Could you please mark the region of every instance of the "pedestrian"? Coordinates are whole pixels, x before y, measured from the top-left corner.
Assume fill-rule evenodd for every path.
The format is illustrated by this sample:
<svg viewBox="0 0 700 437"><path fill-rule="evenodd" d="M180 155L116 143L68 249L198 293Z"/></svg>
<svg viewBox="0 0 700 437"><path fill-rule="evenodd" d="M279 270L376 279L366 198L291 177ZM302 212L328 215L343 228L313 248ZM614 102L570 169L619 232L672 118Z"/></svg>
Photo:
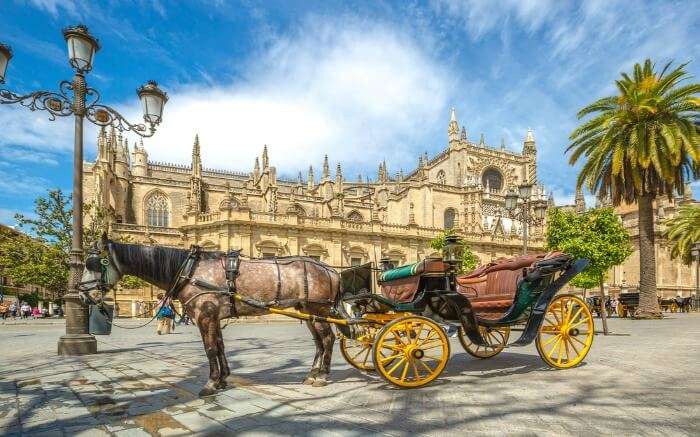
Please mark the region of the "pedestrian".
<svg viewBox="0 0 700 437"><path fill-rule="evenodd" d="M41 309L37 306L38 307L33 308L31 312L33 318L37 319L42 317Z"/></svg>
<svg viewBox="0 0 700 437"><path fill-rule="evenodd" d="M10 305L9 310L13 320L16 319L17 313L17 304L14 302L13 301Z"/></svg>
<svg viewBox="0 0 700 437"><path fill-rule="evenodd" d="M156 332L160 335L164 333L167 334L174 330L174 324L175 310L171 298L165 298L163 294L161 293L157 295L158 299L159 310L157 314L157 328Z"/></svg>
<svg viewBox="0 0 700 437"><path fill-rule="evenodd" d="M20 307L21 317L21 318L25 318L28 319L31 315L31 306L30 306L25 302L23 302Z"/></svg>

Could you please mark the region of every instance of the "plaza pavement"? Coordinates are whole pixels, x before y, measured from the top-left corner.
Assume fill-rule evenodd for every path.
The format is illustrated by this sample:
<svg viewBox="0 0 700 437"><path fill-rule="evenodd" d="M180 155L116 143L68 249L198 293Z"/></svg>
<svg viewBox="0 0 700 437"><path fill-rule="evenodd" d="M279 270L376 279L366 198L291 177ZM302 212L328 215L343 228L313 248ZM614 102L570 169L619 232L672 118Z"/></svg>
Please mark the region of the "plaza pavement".
<svg viewBox="0 0 700 437"><path fill-rule="evenodd" d="M559 371L547 369L533 346L509 349L489 360L479 360L467 355L453 338L451 360L441 378L428 387L404 391L384 384L377 376L361 373L345 363L336 348L331 385L319 389L299 384L313 360L314 349L307 329L298 323L248 323L229 325L224 332L235 387L203 400L196 396L208 373L198 332L193 326L179 327L174 335L157 336L152 326L134 330L115 328L111 336L98 336L99 354L80 358L56 357L56 342L65 329L60 323L0 323L0 435L96 435L135 436L158 435L361 435L612 435L700 435L700 314L670 314L663 321L610 320L613 336L598 335L583 366ZM120 321L135 326L137 321Z"/></svg>

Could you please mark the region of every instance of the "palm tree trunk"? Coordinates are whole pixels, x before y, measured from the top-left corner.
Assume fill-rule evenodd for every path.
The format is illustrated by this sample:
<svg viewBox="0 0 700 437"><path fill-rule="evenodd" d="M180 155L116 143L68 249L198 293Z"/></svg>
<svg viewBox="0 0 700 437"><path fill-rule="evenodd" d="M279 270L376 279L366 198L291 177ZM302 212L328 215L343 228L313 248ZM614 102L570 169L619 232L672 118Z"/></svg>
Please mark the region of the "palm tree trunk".
<svg viewBox="0 0 700 437"><path fill-rule="evenodd" d="M642 195L638 201L638 211L639 217L638 221L639 235L640 269L639 292L639 305L634 315L637 318L663 318L658 304L656 280L655 244L654 223L653 196L649 195Z"/></svg>
<svg viewBox="0 0 700 437"><path fill-rule="evenodd" d="M607 321L607 315L605 303L604 284L602 278L599 284L600 300L600 311L603 330L604 335L608 335L609 333Z"/></svg>

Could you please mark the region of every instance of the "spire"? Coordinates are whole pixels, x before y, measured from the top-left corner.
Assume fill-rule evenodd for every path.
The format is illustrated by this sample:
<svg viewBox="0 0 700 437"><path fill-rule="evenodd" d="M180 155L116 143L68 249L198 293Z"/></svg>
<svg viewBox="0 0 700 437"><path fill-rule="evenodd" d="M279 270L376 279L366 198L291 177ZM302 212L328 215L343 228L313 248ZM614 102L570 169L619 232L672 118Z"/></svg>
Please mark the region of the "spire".
<svg viewBox="0 0 700 437"><path fill-rule="evenodd" d="M483 133L481 133L479 142L479 146L484 147L485 147L485 137Z"/></svg>
<svg viewBox="0 0 700 437"><path fill-rule="evenodd" d="M269 163L268 150L267 145L264 145L264 146L262 154L262 166L263 170L268 168L269 167Z"/></svg>
<svg viewBox="0 0 700 437"><path fill-rule="evenodd" d="M359 173L358 172L357 182L360 183L364 180L362 180L362 175Z"/></svg>
<svg viewBox="0 0 700 437"><path fill-rule="evenodd" d="M505 150L506 148L505 141L504 137L501 137L501 142L500 146L501 150Z"/></svg>
<svg viewBox="0 0 700 437"><path fill-rule="evenodd" d="M326 154L324 157L322 173L322 179L325 179L330 177L330 173L328 160L328 156Z"/></svg>
<svg viewBox="0 0 700 437"><path fill-rule="evenodd" d="M260 164L259 159L256 155L254 163L254 168L252 174L253 182L256 183L260 177Z"/></svg>
<svg viewBox="0 0 700 437"><path fill-rule="evenodd" d="M307 184L307 186L309 190L312 190L314 186L314 174L313 167L311 166L309 166Z"/></svg>
<svg viewBox="0 0 700 437"><path fill-rule="evenodd" d="M456 116L455 109L451 107L450 117L450 121L448 125L448 141L451 146L457 146L459 139L459 128Z"/></svg>
<svg viewBox="0 0 700 437"><path fill-rule="evenodd" d="M462 127L460 137L461 140L467 140L467 133L465 127Z"/></svg>
<svg viewBox="0 0 700 437"><path fill-rule="evenodd" d="M583 194L582 190L579 186L576 190L575 199L575 209L576 213L581 213L585 212L586 209L585 198Z"/></svg>
<svg viewBox="0 0 700 437"><path fill-rule="evenodd" d="M195 135L195 136L192 154L192 161L191 165L192 169L192 176L196 178L201 178L202 166L200 150L200 146L198 134Z"/></svg>
<svg viewBox="0 0 700 437"><path fill-rule="evenodd" d="M340 163L337 163L336 169L335 184L335 189L337 193L342 193L343 191L343 179L341 165Z"/></svg>
<svg viewBox="0 0 700 437"><path fill-rule="evenodd" d="M200 146L198 134L196 134L195 137L192 154L193 158L196 156L200 156Z"/></svg>
<svg viewBox="0 0 700 437"><path fill-rule="evenodd" d="M303 184L303 178L302 173L300 170L298 173L298 184L301 185Z"/></svg>
<svg viewBox="0 0 700 437"><path fill-rule="evenodd" d="M529 155L533 156L536 155L536 144L533 133L532 129L528 128L525 140L524 139L522 154L525 155Z"/></svg>

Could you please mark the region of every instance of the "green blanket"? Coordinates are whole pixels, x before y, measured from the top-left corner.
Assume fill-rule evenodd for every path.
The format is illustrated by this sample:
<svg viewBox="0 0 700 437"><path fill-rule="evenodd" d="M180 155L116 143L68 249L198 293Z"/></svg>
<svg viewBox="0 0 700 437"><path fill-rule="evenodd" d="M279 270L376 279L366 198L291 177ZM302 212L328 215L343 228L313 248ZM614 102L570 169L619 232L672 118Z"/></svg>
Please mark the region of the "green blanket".
<svg viewBox="0 0 700 437"><path fill-rule="evenodd" d="M414 263L407 265L401 266L381 273L379 277L378 282L385 282L408 277L416 275L416 270L420 263Z"/></svg>

